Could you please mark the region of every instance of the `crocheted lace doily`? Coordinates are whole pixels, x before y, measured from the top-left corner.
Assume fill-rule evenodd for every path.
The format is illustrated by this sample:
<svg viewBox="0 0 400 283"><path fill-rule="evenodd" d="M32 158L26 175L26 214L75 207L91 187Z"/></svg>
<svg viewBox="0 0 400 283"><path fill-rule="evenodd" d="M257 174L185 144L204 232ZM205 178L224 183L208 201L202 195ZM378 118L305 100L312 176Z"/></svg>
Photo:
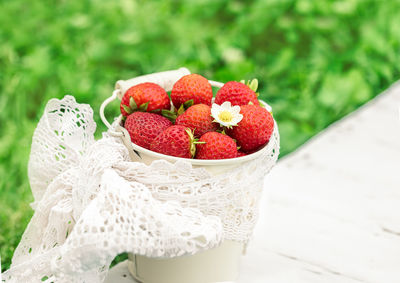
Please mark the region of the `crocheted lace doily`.
<svg viewBox="0 0 400 283"><path fill-rule="evenodd" d="M32 206L35 212L13 256L11 268L1 275L4 282L102 282L114 257L123 252L128 252L153 257L173 257L191 254L218 246L223 240L228 239L246 243L249 239L258 216L258 202L263 186L263 179L276 162L279 152L279 134L276 126L265 154L254 160L246 162L226 173L213 176L204 168L193 168L188 160L172 163L159 159L148 166L139 162L131 162L126 148L120 139L105 133L99 141L94 140L95 124L90 106L76 103L74 97L68 96L61 100L53 99L48 102L43 115L34 133L28 171L34 202Z"/></svg>

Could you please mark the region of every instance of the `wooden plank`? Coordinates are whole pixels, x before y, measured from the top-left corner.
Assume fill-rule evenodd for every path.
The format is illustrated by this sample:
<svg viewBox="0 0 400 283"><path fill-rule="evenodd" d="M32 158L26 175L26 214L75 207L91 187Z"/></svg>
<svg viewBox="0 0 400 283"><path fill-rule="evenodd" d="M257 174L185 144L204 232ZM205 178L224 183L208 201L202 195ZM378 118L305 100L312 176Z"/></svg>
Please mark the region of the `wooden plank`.
<svg viewBox="0 0 400 283"><path fill-rule="evenodd" d="M400 282L400 122L399 118L400 94L400 85L397 84L376 99L344 119L330 127L291 155L281 161L267 178L266 196L262 203L261 217L255 231L254 241L250 243L248 254L244 259L240 282L263 282L267 279L276 282Z"/></svg>

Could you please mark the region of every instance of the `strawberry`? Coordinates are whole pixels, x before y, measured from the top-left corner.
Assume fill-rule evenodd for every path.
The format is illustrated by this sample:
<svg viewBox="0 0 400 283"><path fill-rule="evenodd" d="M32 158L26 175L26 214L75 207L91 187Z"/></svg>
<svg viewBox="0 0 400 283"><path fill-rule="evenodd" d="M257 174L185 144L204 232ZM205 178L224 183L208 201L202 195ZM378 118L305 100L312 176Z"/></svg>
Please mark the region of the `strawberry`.
<svg viewBox="0 0 400 283"><path fill-rule="evenodd" d="M153 112L159 112L163 109L170 109L170 101L168 95L164 89L158 85L154 83L147 82L136 85L128 89L121 100L120 108L122 115L126 117L130 114L136 111Z"/></svg>
<svg viewBox="0 0 400 283"><path fill-rule="evenodd" d="M142 112L133 112L126 120L124 126L130 134L131 140L134 143L147 149L150 149L150 143L163 131L172 125L172 122L166 118L160 115L154 113Z"/></svg>
<svg viewBox="0 0 400 283"><path fill-rule="evenodd" d="M248 155L244 152L239 150L238 149L237 156L235 157L240 157Z"/></svg>
<svg viewBox="0 0 400 283"><path fill-rule="evenodd" d="M274 121L272 115L264 108L260 106L256 105L244 105L239 108L241 108L240 112L243 116L242 120L235 126L231 129L228 129L228 134L237 141L237 143L243 151L247 152L252 151L257 149L268 142L272 134L274 127Z"/></svg>
<svg viewBox="0 0 400 283"><path fill-rule="evenodd" d="M178 125L182 125L189 128L193 131L195 136L199 137L207 132L212 131L217 131L219 128L218 124L213 122L213 119L211 115L211 107L207 105L203 104L197 104L190 107L182 114L177 117L175 124Z"/></svg>
<svg viewBox="0 0 400 283"><path fill-rule="evenodd" d="M255 105L259 105L259 100L258 102L256 91L258 84L257 80L253 80L250 84L248 81L247 85L241 82L231 81L224 84L218 91L215 98L215 103L219 105L226 101L230 101L232 105L240 105L238 106L245 105L251 103Z"/></svg>
<svg viewBox="0 0 400 283"><path fill-rule="evenodd" d="M154 139L150 146L150 150L160 153L173 156L187 158L191 158L195 155L196 147L195 145L196 141L193 136L192 132L187 127L180 125L173 125L162 132Z"/></svg>
<svg viewBox="0 0 400 283"><path fill-rule="evenodd" d="M179 109L182 105L191 101L194 104L198 104L202 103L211 106L211 102L213 95L211 86L207 79L200 75L196 74L189 74L181 78L175 83L171 92L171 99L176 109Z"/></svg>
<svg viewBox="0 0 400 283"><path fill-rule="evenodd" d="M216 132L207 132L199 138L199 143L197 146L197 150L196 159L222 159L233 158L237 157L237 146L234 140L230 137L224 134Z"/></svg>

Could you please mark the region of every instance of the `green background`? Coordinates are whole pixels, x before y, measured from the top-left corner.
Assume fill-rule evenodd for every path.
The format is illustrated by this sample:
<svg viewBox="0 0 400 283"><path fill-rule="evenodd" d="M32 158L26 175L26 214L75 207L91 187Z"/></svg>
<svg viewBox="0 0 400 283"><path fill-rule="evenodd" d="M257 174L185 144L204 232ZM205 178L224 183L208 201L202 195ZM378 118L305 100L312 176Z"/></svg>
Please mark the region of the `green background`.
<svg viewBox="0 0 400 283"><path fill-rule="evenodd" d="M400 76L400 2L355 0L341 1L227 1L208 0L196 1L140 1L118 0L44 1L0 0L0 249L3 270L9 267L12 254L32 214L29 204L32 198L27 177L27 165L32 134L47 101L54 97L60 98L67 94L75 95L78 102L91 104L95 111L95 118L98 123L97 137L105 127L99 122L98 111L101 102L110 95L116 80L184 66L211 79L222 81L259 78L261 98L271 104L280 129L282 154L287 154L334 121L352 111L386 88ZM114 114L119 113L115 104Z"/></svg>

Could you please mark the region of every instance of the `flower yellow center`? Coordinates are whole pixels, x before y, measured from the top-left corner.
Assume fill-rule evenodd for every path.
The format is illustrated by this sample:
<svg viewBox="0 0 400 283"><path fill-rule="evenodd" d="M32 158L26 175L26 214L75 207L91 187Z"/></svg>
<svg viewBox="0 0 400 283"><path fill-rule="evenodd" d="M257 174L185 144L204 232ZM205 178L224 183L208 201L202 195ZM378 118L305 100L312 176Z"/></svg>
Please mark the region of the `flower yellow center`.
<svg viewBox="0 0 400 283"><path fill-rule="evenodd" d="M233 118L233 117L232 113L226 110L225 110L221 112L220 112L218 116L219 119L223 122L231 122Z"/></svg>

